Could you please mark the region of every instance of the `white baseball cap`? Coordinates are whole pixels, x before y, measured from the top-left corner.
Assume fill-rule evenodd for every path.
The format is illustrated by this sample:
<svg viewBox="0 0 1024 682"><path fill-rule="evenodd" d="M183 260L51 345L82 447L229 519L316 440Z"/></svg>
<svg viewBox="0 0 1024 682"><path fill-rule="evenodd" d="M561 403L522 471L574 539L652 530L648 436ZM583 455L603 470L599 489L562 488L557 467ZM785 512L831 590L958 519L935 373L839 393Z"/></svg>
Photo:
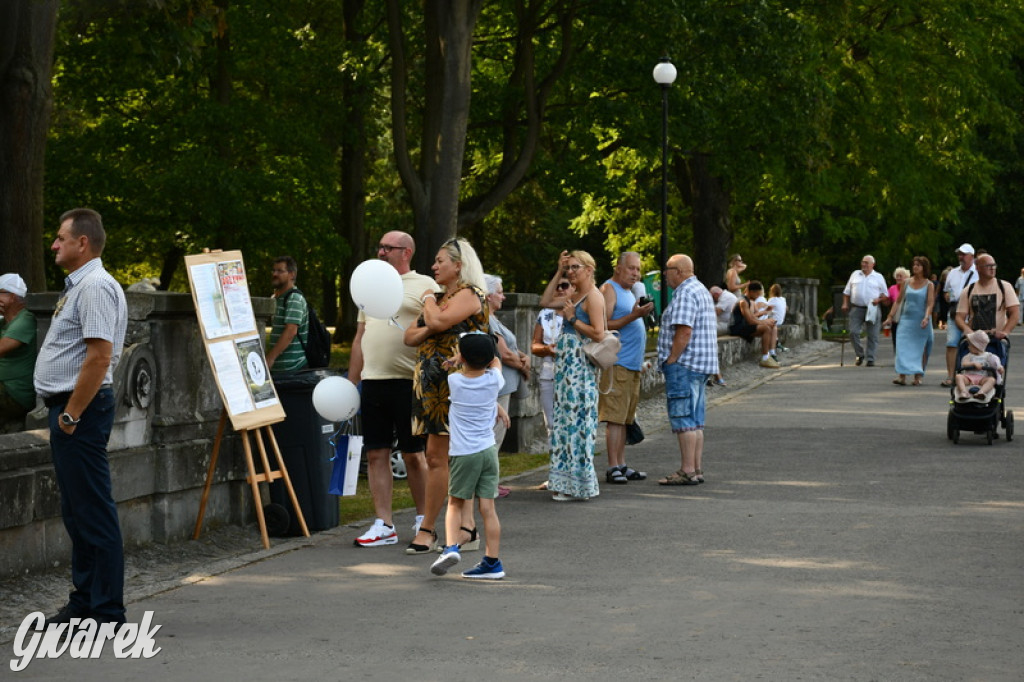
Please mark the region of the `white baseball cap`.
<svg viewBox="0 0 1024 682"><path fill-rule="evenodd" d="M967 254L974 255L975 253L974 247L969 243L964 243L956 249L955 253L962 253Z"/></svg>
<svg viewBox="0 0 1024 682"><path fill-rule="evenodd" d="M27 287L25 282L18 274L12 273L7 273L0 276L0 291L6 291L20 297L24 297L27 292Z"/></svg>

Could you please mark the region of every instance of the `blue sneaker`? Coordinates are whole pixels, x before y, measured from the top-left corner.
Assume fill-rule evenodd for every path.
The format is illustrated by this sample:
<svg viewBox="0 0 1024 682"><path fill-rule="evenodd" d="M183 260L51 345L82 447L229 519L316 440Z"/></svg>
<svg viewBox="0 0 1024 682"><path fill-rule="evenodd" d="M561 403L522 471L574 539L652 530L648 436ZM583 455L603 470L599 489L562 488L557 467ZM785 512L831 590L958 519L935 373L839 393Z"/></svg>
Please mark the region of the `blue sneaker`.
<svg viewBox="0 0 1024 682"><path fill-rule="evenodd" d="M505 573L501 561L497 560L492 564L488 564L485 558L473 568L462 573L462 578L473 579L499 580L505 577Z"/></svg>
<svg viewBox="0 0 1024 682"><path fill-rule="evenodd" d="M452 545L445 548L441 555L433 564L430 570L435 575L441 576L446 574L449 569L461 561L461 557L458 545Z"/></svg>

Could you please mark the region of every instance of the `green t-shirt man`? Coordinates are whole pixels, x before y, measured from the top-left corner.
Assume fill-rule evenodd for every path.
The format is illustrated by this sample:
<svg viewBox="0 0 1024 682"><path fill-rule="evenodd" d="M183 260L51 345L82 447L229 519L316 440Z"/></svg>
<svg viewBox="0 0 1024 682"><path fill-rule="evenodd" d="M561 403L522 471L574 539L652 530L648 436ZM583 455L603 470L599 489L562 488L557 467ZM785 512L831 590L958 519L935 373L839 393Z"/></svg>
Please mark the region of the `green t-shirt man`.
<svg viewBox="0 0 1024 682"><path fill-rule="evenodd" d="M33 378L37 350L36 345L36 318L30 311L22 309L12 320L4 320L0 327L0 338L11 338L24 344L0 358L0 405L4 402L3 397L7 396L27 411L34 407L36 400Z"/></svg>
<svg viewBox="0 0 1024 682"><path fill-rule="evenodd" d="M275 313L272 320L271 334L269 340L269 347L274 348L286 324L294 324L299 327L296 335L287 347L274 362L272 371L276 372L297 370L305 368L308 364L302 344L308 341L308 305L302 293L296 288L292 288L290 295L277 297Z"/></svg>

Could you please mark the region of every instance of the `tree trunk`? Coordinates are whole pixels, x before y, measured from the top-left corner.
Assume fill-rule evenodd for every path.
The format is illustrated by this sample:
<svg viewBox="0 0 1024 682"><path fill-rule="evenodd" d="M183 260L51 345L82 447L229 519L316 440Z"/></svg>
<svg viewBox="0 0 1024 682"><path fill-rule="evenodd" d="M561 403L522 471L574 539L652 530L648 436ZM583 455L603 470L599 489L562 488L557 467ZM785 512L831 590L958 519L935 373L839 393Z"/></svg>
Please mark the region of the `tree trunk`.
<svg viewBox="0 0 1024 682"><path fill-rule="evenodd" d="M456 234L459 196L468 123L471 89L471 53L473 33L482 5L481 0L427 0L425 4L425 30L427 49L424 120L418 169L414 172L406 131L406 64L398 0L390 0L388 4L389 35L392 52L392 127L397 168L413 208L417 249L415 263L416 269L424 273L442 243Z"/></svg>
<svg viewBox="0 0 1024 682"><path fill-rule="evenodd" d="M703 154L694 154L676 165L676 182L681 194L692 209L692 220L694 252L691 256L694 262L695 273L699 280L709 287L720 284L724 279L727 259L733 236L730 213L730 197L722 178L712 175L709 168L709 157Z"/></svg>
<svg viewBox="0 0 1024 682"><path fill-rule="evenodd" d="M58 0L8 0L0 4L0 244L0 272L18 272L25 280L31 292L45 289L44 252L40 247L43 242L43 197L45 148L52 107L52 72Z"/></svg>
<svg viewBox="0 0 1024 682"><path fill-rule="evenodd" d="M345 129L340 147L340 214L336 226L339 234L347 241L351 250L342 270L341 277L336 288L332 276L324 275L324 320L337 320L333 340L338 343L354 338L356 329L358 309L351 302L349 287L349 276L361 262L370 257L370 248L365 230L365 188L367 145L366 120L367 103L372 96L370 78L348 79L343 84L343 97ZM364 42L368 39L356 29L359 14L366 3L350 1L344 4L346 42ZM340 298L340 309L335 303Z"/></svg>

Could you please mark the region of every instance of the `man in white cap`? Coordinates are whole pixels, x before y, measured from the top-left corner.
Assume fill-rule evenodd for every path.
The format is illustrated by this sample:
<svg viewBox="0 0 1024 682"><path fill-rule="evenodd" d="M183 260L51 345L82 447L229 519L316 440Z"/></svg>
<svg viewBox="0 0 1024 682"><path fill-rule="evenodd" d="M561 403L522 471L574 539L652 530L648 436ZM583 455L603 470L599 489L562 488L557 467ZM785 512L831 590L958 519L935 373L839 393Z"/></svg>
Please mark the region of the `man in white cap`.
<svg viewBox="0 0 1024 682"><path fill-rule="evenodd" d="M36 320L34 315L24 307L28 287L18 274L8 273L0 276L0 314L4 318L0 322L0 433L17 431L23 428L25 414L35 406L36 400L33 379L36 355Z"/></svg>
<svg viewBox="0 0 1024 682"><path fill-rule="evenodd" d="M943 294L948 302L948 319L946 327L946 356L947 378L940 384L945 387L953 386L956 358L956 351L962 336L962 332L955 319L958 302L962 292L971 282L977 282L978 278L977 270L974 264L975 250L971 244L963 243L955 251L960 266L947 273Z"/></svg>

